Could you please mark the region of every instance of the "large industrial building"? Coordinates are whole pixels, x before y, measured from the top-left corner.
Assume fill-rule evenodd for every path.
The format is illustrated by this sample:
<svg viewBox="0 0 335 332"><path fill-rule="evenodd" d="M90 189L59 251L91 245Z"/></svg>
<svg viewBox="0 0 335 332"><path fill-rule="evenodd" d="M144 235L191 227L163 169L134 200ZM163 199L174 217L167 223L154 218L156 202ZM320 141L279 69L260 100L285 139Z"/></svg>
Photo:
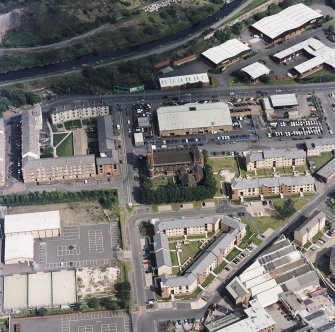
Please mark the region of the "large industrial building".
<svg viewBox="0 0 335 332"><path fill-rule="evenodd" d="M314 172L315 177L322 181L326 183L334 179L335 175L335 158L333 158L329 161L323 166L315 173Z"/></svg>
<svg viewBox="0 0 335 332"><path fill-rule="evenodd" d="M264 308L278 302L282 294L286 292L292 292L300 295L304 299L308 295L302 295L316 290L320 287L319 278L317 274L301 252L295 249L288 239L282 235L276 242L259 257L255 262L229 283L226 289L236 305L244 302L239 302L239 299L244 299L244 293L251 294L251 298L257 300L260 305ZM234 287L234 284L242 284L244 287Z"/></svg>
<svg viewBox="0 0 335 332"><path fill-rule="evenodd" d="M262 38L269 43L275 43L293 38L296 36L301 34L306 29L315 25L323 19L323 15L301 3L289 7L277 14L265 17L252 25L251 24L250 30Z"/></svg>
<svg viewBox="0 0 335 332"><path fill-rule="evenodd" d="M299 149L268 149L270 150L256 151L251 152L245 156L245 170L250 171L257 171L257 169L270 169L278 167L282 167L303 166L306 164L306 151Z"/></svg>
<svg viewBox="0 0 335 332"><path fill-rule="evenodd" d="M100 102L96 101L92 102L84 102L80 104L73 104L63 105L58 107L51 111L50 115L53 125L62 124L68 121L81 119L80 120L86 119L93 118L100 116L108 115L110 113L109 106L104 103L105 102Z"/></svg>
<svg viewBox="0 0 335 332"><path fill-rule="evenodd" d="M225 42L218 46L209 49L202 53L202 57L204 61L213 67L218 68L223 68L228 65L248 56L250 54L251 50L247 45L236 39L232 39Z"/></svg>
<svg viewBox="0 0 335 332"><path fill-rule="evenodd" d="M175 295L192 294L199 285L204 282L211 273L219 264L223 262L225 257L233 250L235 245L239 245L246 234L246 225L238 221L227 216L206 217L187 219L176 219L167 221L155 220L154 225L155 229L154 244L158 274L161 278L160 286L162 297L166 298ZM216 237L213 237L211 241L202 249L201 254L197 256L196 260L191 262L181 275L176 276L172 276L172 266L168 237L184 236L186 238L190 235L213 233L218 233L221 229L222 233Z"/></svg>
<svg viewBox="0 0 335 332"><path fill-rule="evenodd" d="M335 70L335 49L325 45L319 40L315 38L310 38L290 47L273 55L273 57L277 62L281 63L285 63L290 60L294 57L301 55L307 58L306 61L299 64L293 68L293 74L300 78L306 77L324 68L333 71Z"/></svg>
<svg viewBox="0 0 335 332"><path fill-rule="evenodd" d="M298 246L303 247L307 242L311 241L313 237L325 227L326 219L326 213L322 211L315 211L305 222L294 231L294 241Z"/></svg>
<svg viewBox="0 0 335 332"><path fill-rule="evenodd" d="M61 228L59 211L49 211L45 212L29 213L9 215L5 215L4 222L5 248L4 262L6 264L29 263L34 261L34 239L40 239L60 236L60 228Z"/></svg>
<svg viewBox="0 0 335 332"><path fill-rule="evenodd" d="M182 87L182 86L186 86L189 84L195 84L201 82L203 86L208 86L210 82L209 78L207 73L201 73L197 74L192 74L188 75L178 76L159 78L159 82L160 84L161 90L170 90Z"/></svg>
<svg viewBox="0 0 335 332"><path fill-rule="evenodd" d="M236 200L250 197L250 198L254 197L281 196L302 195L306 193L311 194L315 192L315 182L314 178L310 174L305 176L279 177L267 178L241 179L233 178L231 182L231 196L233 200Z"/></svg>
<svg viewBox="0 0 335 332"><path fill-rule="evenodd" d="M186 135L198 133L206 133L222 131L232 131L233 129L232 121L228 105L222 102L217 102L215 103L204 103L206 104L191 103L183 105L161 107L157 109L158 124L160 135L164 137Z"/></svg>

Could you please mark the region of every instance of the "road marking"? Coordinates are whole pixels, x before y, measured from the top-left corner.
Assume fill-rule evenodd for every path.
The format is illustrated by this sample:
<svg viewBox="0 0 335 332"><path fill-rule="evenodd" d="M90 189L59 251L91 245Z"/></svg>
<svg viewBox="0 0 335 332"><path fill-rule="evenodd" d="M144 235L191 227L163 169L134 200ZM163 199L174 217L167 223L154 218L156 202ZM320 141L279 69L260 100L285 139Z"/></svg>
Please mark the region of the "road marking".
<svg viewBox="0 0 335 332"><path fill-rule="evenodd" d="M43 266L47 264L47 246L45 245L39 245L39 265L42 265Z"/></svg>
<svg viewBox="0 0 335 332"><path fill-rule="evenodd" d="M69 249L69 246L58 246L57 249L57 255L58 257L63 256L78 255L80 254L80 250L79 246L74 246L74 248L73 249Z"/></svg>
<svg viewBox="0 0 335 332"><path fill-rule="evenodd" d="M80 239L80 231L79 226L66 226L68 227L63 227L63 238L66 240L75 240Z"/></svg>

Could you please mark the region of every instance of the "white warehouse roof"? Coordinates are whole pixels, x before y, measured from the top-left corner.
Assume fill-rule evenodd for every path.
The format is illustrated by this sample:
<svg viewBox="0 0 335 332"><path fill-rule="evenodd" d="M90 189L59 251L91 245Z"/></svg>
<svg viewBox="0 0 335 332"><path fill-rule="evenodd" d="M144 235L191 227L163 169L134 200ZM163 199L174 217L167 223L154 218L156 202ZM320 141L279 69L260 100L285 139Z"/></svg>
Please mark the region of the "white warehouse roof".
<svg viewBox="0 0 335 332"><path fill-rule="evenodd" d="M264 75L269 75L270 73L270 69L268 68L263 64L259 62L255 62L241 69L242 72L244 72L250 76L254 80Z"/></svg>
<svg viewBox="0 0 335 332"><path fill-rule="evenodd" d="M208 59L216 65L235 57L244 52L250 50L250 48L246 45L240 41L236 39L231 39L218 46L209 49L202 53L202 55Z"/></svg>
<svg viewBox="0 0 335 332"><path fill-rule="evenodd" d="M232 121L228 105L222 102L218 102L216 103L209 103L205 104L191 103L183 105L163 107L158 108L157 110L159 129L161 131L181 129L210 127L221 126L232 126Z"/></svg>
<svg viewBox="0 0 335 332"><path fill-rule="evenodd" d="M313 19L317 19L322 17L323 15L301 3L289 7L285 9L279 13L271 16L266 17L257 22L251 26L256 29L265 35L272 39L274 39L286 32L297 29Z"/></svg>
<svg viewBox="0 0 335 332"><path fill-rule="evenodd" d="M207 74L208 73L200 73L198 74L187 75L179 76L167 77L163 78L159 78L159 80L161 88L170 87L177 87L191 83L191 84L200 82L209 84L209 78Z"/></svg>
<svg viewBox="0 0 335 332"><path fill-rule="evenodd" d="M30 232L38 230L42 230L59 229L60 227L60 216L59 211L49 211L45 212L29 213L22 214L6 215L4 223L5 234L25 232Z"/></svg>
<svg viewBox="0 0 335 332"><path fill-rule="evenodd" d="M32 234L20 234L18 235L10 236L5 238L5 262L12 260L20 259L25 260L33 260L34 256L34 238Z"/></svg>
<svg viewBox="0 0 335 332"><path fill-rule="evenodd" d="M297 106L298 106L298 102L295 94L283 94L281 95L271 95L270 97L272 106L275 107Z"/></svg>

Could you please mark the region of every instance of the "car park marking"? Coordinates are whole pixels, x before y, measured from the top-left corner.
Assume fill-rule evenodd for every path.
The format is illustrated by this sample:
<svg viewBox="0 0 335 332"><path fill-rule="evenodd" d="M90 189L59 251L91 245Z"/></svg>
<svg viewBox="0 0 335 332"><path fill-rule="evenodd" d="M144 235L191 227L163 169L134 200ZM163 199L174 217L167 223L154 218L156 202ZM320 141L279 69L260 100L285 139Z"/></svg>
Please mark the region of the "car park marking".
<svg viewBox="0 0 335 332"><path fill-rule="evenodd" d="M39 249L39 264L44 266L45 265L47 264L47 246L45 244L41 244L40 242Z"/></svg>
<svg viewBox="0 0 335 332"><path fill-rule="evenodd" d="M101 324L101 332L117 332L117 325L114 323L111 323L107 324Z"/></svg>
<svg viewBox="0 0 335 332"><path fill-rule="evenodd" d="M93 325L84 325L82 326L78 326L78 332L93 332Z"/></svg>
<svg viewBox="0 0 335 332"><path fill-rule="evenodd" d="M75 240L80 239L80 231L79 226L70 226L66 227L63 227L63 238L66 240Z"/></svg>
<svg viewBox="0 0 335 332"><path fill-rule="evenodd" d="M69 248L69 246L58 246L57 249L57 256L62 256L79 255L80 253L80 248L78 246L74 246L74 248L72 249Z"/></svg>
<svg viewBox="0 0 335 332"><path fill-rule="evenodd" d="M102 231L100 230L90 230L88 231L89 247L89 252L92 253L100 253L104 252L103 239Z"/></svg>

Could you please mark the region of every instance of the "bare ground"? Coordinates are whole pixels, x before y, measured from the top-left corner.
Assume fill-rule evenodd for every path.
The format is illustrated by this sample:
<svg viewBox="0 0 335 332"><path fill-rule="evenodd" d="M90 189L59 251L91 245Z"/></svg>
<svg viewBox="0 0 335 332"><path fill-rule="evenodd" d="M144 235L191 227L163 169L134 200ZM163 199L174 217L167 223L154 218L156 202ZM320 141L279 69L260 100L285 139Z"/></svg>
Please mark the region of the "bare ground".
<svg viewBox="0 0 335 332"><path fill-rule="evenodd" d="M61 219L61 225L64 226L86 224L96 224L105 222L109 222L101 206L96 202L74 202L72 203L51 204L45 205L23 206L17 207L13 207L8 210L8 214L30 213L35 212L42 212L46 211L59 210Z"/></svg>

